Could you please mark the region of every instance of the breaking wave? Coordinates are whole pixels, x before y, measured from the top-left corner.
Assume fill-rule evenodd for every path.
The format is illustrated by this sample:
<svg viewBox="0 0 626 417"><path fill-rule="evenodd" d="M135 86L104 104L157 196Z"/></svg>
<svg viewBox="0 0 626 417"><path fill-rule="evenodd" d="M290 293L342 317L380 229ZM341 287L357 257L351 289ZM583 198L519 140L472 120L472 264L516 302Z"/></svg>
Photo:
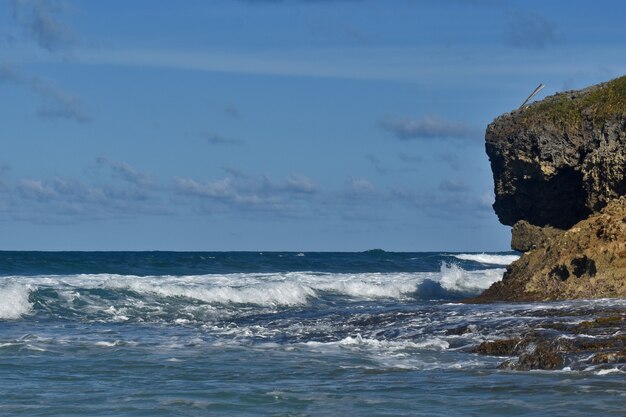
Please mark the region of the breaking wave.
<svg viewBox="0 0 626 417"><path fill-rule="evenodd" d="M32 311L32 305L29 300L29 295L31 290L31 286L12 283L0 287L0 319L16 319Z"/></svg>
<svg viewBox="0 0 626 417"><path fill-rule="evenodd" d="M461 260L472 261L484 264L501 265L508 265L513 262L519 259L520 255L499 255L482 253L480 254L461 254L451 255L454 257Z"/></svg>
<svg viewBox="0 0 626 417"><path fill-rule="evenodd" d="M443 288L449 291L466 294L476 294L487 288L496 282L501 280L505 269L493 269L477 271L466 271L456 265L441 264L441 278L440 283Z"/></svg>
<svg viewBox="0 0 626 417"><path fill-rule="evenodd" d="M329 273L303 272L271 273L246 273L182 276L141 276L105 274L86 274L59 276L10 277L0 289L0 295L5 301L0 304L0 318L18 318L29 312L53 312L58 316L70 315L89 319L122 321L131 320L150 321L154 319L181 322L237 315L257 309L290 308L334 300L348 303L354 300L457 299L464 296L477 294L502 277L503 269L467 271L456 265L442 264L439 272L399 273ZM20 280L19 286L14 280Z"/></svg>

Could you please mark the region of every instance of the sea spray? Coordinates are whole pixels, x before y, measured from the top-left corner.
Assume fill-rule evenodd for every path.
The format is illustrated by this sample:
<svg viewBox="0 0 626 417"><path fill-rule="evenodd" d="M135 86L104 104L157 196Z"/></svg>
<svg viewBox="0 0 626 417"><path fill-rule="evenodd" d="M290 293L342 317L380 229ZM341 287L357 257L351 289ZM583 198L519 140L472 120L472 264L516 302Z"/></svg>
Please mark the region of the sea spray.
<svg viewBox="0 0 626 417"><path fill-rule="evenodd" d="M495 269L467 272L457 265L442 263L440 271L441 272L440 283L443 288L453 293L456 292L471 295L487 288L492 284L502 279L505 269Z"/></svg>
<svg viewBox="0 0 626 417"><path fill-rule="evenodd" d="M29 294L32 289L30 285L23 285L9 282L3 285L0 284L0 319L17 319L24 315L32 311L32 305L29 300Z"/></svg>
<svg viewBox="0 0 626 417"><path fill-rule="evenodd" d="M502 265L508 265L513 262L519 259L520 255L510 255L479 253L481 254L455 254L451 256L461 260L471 261L483 264Z"/></svg>

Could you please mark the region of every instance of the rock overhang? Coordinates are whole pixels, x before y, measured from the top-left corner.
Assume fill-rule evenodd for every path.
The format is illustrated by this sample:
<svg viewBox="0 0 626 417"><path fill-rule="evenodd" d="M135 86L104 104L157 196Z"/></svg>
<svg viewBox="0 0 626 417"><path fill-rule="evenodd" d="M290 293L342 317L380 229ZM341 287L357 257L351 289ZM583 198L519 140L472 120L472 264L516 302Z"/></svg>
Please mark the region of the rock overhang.
<svg viewBox="0 0 626 417"><path fill-rule="evenodd" d="M536 226L550 226L565 229L603 208L610 200L626 194L626 76L576 92L560 93L496 118L488 127L486 133L486 149L492 167L496 199L493 207L502 224L512 225L523 219Z"/></svg>

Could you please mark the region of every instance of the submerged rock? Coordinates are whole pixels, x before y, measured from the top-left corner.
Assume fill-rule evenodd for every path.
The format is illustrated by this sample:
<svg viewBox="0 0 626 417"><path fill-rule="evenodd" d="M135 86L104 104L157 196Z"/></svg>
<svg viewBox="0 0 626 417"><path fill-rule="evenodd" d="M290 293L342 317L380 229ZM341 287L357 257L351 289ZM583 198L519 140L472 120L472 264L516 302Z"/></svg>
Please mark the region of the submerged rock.
<svg viewBox="0 0 626 417"><path fill-rule="evenodd" d="M586 369L590 366L600 366L604 364L617 365L621 368L626 368L626 322L623 311L619 316L603 317L577 324L573 324L556 321L548 321L532 327L518 336L507 339L488 340L471 349L473 353L492 356L506 356L511 357L500 364L498 368L525 371L537 369L548 370L562 369L568 367L581 370Z"/></svg>
<svg viewBox="0 0 626 417"><path fill-rule="evenodd" d="M562 369L564 364L564 355L554 346L559 344L551 341L544 341L533 347L533 349L520 355L517 363L508 365L507 363L500 366L503 367L510 367L516 370L525 370L540 369L549 370Z"/></svg>
<svg viewBox="0 0 626 417"><path fill-rule="evenodd" d="M490 340L483 342L472 350L474 351L472 352L486 355L497 356L507 356L512 355L515 351L520 342L520 338L512 338L510 339Z"/></svg>

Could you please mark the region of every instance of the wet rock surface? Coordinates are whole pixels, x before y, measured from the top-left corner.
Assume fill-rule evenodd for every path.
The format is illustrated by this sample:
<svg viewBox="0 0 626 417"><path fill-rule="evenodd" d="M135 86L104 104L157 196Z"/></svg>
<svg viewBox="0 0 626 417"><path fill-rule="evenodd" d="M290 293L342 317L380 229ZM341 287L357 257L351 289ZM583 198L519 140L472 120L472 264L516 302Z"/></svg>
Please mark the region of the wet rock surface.
<svg viewBox="0 0 626 417"><path fill-rule="evenodd" d="M533 370L556 370L568 368L574 370L585 370L590 368L601 369L605 368L626 371L626 311L613 311L611 316L602 316L576 323L558 321L558 316L527 328L521 335L492 340L487 340L472 348L472 352L477 354L501 357L509 357L500 364L498 368L524 371Z"/></svg>

